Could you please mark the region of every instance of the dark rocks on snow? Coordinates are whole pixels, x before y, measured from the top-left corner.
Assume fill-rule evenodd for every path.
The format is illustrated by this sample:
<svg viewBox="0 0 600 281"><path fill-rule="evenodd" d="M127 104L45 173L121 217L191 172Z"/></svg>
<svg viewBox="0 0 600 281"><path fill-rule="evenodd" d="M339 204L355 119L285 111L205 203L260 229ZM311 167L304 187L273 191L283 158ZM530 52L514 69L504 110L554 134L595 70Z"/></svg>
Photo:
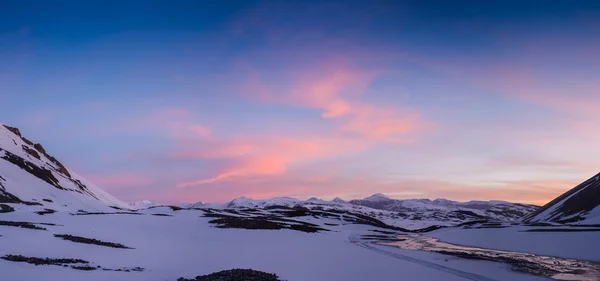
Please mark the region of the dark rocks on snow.
<svg viewBox="0 0 600 281"><path fill-rule="evenodd" d="M58 172L59 172L70 178L71 176L65 166L52 156L47 153L41 144L37 143L33 145L34 148L45 156L53 163L58 166Z"/></svg>
<svg viewBox="0 0 600 281"><path fill-rule="evenodd" d="M38 160L41 159L39 154L36 150L32 149L25 145L22 145L22 149L28 154L38 159Z"/></svg>
<svg viewBox="0 0 600 281"><path fill-rule="evenodd" d="M53 236L66 240L78 243L89 244L115 248L128 249L132 249L134 248L127 247L119 243L107 242L95 239L76 236L71 235L67 234L56 234Z"/></svg>
<svg viewBox="0 0 600 281"><path fill-rule="evenodd" d="M41 199L46 202L53 203L53 201L49 199Z"/></svg>
<svg viewBox="0 0 600 281"><path fill-rule="evenodd" d="M22 137L22 136L18 128L9 126L7 125L3 125L4 127L16 135L20 137Z"/></svg>
<svg viewBox="0 0 600 281"><path fill-rule="evenodd" d="M210 210L205 210L205 214L204 217L218 218L208 222L212 224L216 224L218 228L236 228L256 230L262 229L263 230L273 230L288 229L311 233L322 231L329 231L326 229L322 228L315 224L299 221L288 219L274 215L258 215L252 214L249 216L241 217L237 215L232 215L219 213L215 213Z"/></svg>
<svg viewBox="0 0 600 281"><path fill-rule="evenodd" d="M0 203L12 203L16 204L35 205L42 205L41 203L24 201L19 198L8 192L4 189L3 181L5 181L5 179L0 176Z"/></svg>
<svg viewBox="0 0 600 281"><path fill-rule="evenodd" d="M5 151L5 156L1 157L3 159L14 164L22 169L55 187L59 189L64 190L64 189L59 183L58 179L53 175L51 171L42 167L39 167L32 163L16 155L9 152L10 151Z"/></svg>
<svg viewBox="0 0 600 281"><path fill-rule="evenodd" d="M44 209L44 211L39 211L35 212L36 214L41 215L51 214L56 212L55 210L51 209Z"/></svg>
<svg viewBox="0 0 600 281"><path fill-rule="evenodd" d="M87 265L82 265L84 266L71 266L72 269L78 270L89 271L95 270L98 268L96 267L95 267Z"/></svg>
<svg viewBox="0 0 600 281"><path fill-rule="evenodd" d="M130 212L89 212L82 210L78 210L78 212L71 215L112 215L116 214L120 215L122 214L135 215L143 215L142 213Z"/></svg>
<svg viewBox="0 0 600 281"><path fill-rule="evenodd" d="M40 227L35 225L35 224L28 222L23 222L5 221L0 221L0 226L7 226L24 228L38 230L47 230L46 228Z"/></svg>
<svg viewBox="0 0 600 281"><path fill-rule="evenodd" d="M4 204L0 204L0 213L6 213L13 212L14 210L14 208L8 205Z"/></svg>
<svg viewBox="0 0 600 281"><path fill-rule="evenodd" d="M523 221L527 223L541 221L547 221L561 223L573 223L585 219L585 215L600 205L600 174L598 174L561 195L534 212L523 218ZM553 208L555 208L545 217L538 217L546 211Z"/></svg>
<svg viewBox="0 0 600 281"><path fill-rule="evenodd" d="M207 275L199 276L190 279L182 278L177 279L177 281L281 281L277 275L269 273L254 270L250 269L232 269L218 272Z"/></svg>
<svg viewBox="0 0 600 281"><path fill-rule="evenodd" d="M0 258L5 260L15 262L25 262L30 264L39 265L54 265L77 264L87 264L90 262L83 260L79 259L63 258L56 259L52 258L45 258L29 257L18 255L6 255L1 257Z"/></svg>
<svg viewBox="0 0 600 281"><path fill-rule="evenodd" d="M183 208L176 206L166 206L169 207L172 211L176 211L183 210Z"/></svg>

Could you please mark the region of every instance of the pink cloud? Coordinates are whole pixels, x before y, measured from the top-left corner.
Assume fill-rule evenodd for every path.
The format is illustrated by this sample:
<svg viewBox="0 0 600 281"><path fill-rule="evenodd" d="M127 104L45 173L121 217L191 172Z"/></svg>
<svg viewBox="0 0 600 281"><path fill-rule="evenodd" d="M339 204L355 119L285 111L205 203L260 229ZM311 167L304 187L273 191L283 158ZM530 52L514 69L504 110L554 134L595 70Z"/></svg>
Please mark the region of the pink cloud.
<svg viewBox="0 0 600 281"><path fill-rule="evenodd" d="M205 141L182 142L170 156L175 159L186 158L221 159L226 161L215 175L193 181L178 183L176 187L183 188L211 184L218 182L243 180L253 176L270 176L281 175L292 176L290 168L308 161L346 155L360 152L383 143L402 143L414 141L417 134L430 126L415 109L388 104L380 104L367 102L366 94L368 87L381 72L381 70L358 70L350 61L335 59L331 59L299 70L283 72L286 83L269 83L262 73L250 68L248 82L236 89L248 99L258 101L319 110L319 115L324 122L332 123L334 129L320 134L252 135L246 135L225 139L206 134L211 140Z"/></svg>
<svg viewBox="0 0 600 281"><path fill-rule="evenodd" d="M221 141L199 144L203 148L194 150L173 153L172 158L204 158L211 159L218 158L230 159L229 164L223 167L223 171L213 177L190 182L176 184L179 188L195 186L226 180L233 180L240 177L256 176L257 175L266 176L286 174L291 166L310 160L342 155L359 151L368 146L365 141L358 139L350 139L331 136L309 136L287 137L263 136L259 137L228 141Z"/></svg>
<svg viewBox="0 0 600 281"><path fill-rule="evenodd" d="M247 97L263 101L317 109L322 110L320 115L323 119L334 123L340 132L356 134L360 136L378 141L399 142L403 140L412 140L412 135L432 127L430 123L424 120L419 112L415 109L396 105L370 103L366 101L367 97L364 95L369 85L380 74L382 70L366 71L359 71L350 63L332 60L321 65L315 65L302 72L295 72L290 74L292 78L288 90L277 90L267 83L260 82L261 75L255 74L250 82L242 87Z"/></svg>

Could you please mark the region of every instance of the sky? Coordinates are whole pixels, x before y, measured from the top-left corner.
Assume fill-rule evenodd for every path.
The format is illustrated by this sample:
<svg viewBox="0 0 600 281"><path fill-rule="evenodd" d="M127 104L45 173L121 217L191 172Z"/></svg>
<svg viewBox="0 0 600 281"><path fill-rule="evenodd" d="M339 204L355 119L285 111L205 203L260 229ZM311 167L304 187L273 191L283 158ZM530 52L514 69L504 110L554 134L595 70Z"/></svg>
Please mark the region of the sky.
<svg viewBox="0 0 600 281"><path fill-rule="evenodd" d="M493 199L543 204L600 171L600 1L358 1L11 1L1 1L0 18L0 122L20 128L26 137L40 143L61 162L115 196L128 201L147 199L162 203L223 202L242 196L261 198L280 196L354 199L381 192L393 198L446 198L460 201Z"/></svg>

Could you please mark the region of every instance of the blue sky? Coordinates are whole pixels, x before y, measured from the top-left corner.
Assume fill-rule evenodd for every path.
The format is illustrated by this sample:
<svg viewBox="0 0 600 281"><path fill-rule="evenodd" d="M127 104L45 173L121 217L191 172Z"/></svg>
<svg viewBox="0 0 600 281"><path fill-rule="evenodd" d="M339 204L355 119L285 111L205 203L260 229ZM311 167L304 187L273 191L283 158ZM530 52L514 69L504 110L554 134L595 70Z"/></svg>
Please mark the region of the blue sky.
<svg viewBox="0 0 600 281"><path fill-rule="evenodd" d="M0 16L0 92L3 123L19 127L26 136L44 144L58 159L110 192L125 200L148 199L163 202L226 201L238 196L357 197L381 191L398 198L500 199L541 204L597 172L599 133L594 129L600 118L597 108L600 103L600 5L592 1L325 1L86 1L5 1Z"/></svg>

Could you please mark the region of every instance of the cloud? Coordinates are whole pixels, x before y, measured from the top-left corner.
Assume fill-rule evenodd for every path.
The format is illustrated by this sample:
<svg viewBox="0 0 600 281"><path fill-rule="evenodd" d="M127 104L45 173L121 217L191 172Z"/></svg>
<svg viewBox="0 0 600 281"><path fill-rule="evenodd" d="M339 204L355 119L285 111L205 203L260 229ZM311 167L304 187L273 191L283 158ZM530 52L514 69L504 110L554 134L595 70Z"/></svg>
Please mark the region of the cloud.
<svg viewBox="0 0 600 281"><path fill-rule="evenodd" d="M333 61L313 66L306 70L292 72L289 76L289 86L283 89L260 80L263 75L254 75L248 87L244 86L247 97L266 102L316 109L320 110L320 115L323 120L334 123L339 132L353 134L376 141L391 142L410 141L414 134L432 127L430 122L426 121L416 109L398 105L369 102L367 93L370 84L381 74L381 70L359 70L349 62L339 61ZM247 89L255 90L249 93Z"/></svg>
<svg viewBox="0 0 600 281"><path fill-rule="evenodd" d="M262 136L258 137L248 137L241 139L198 143L199 149L173 153L171 158L180 158L224 159L226 164L222 166L223 171L211 178L177 184L177 188L196 186L226 180L233 180L240 177L281 175L286 173L291 166L307 161L343 155L360 151L366 147L367 143L361 139L344 138L332 136L301 136L293 137Z"/></svg>

